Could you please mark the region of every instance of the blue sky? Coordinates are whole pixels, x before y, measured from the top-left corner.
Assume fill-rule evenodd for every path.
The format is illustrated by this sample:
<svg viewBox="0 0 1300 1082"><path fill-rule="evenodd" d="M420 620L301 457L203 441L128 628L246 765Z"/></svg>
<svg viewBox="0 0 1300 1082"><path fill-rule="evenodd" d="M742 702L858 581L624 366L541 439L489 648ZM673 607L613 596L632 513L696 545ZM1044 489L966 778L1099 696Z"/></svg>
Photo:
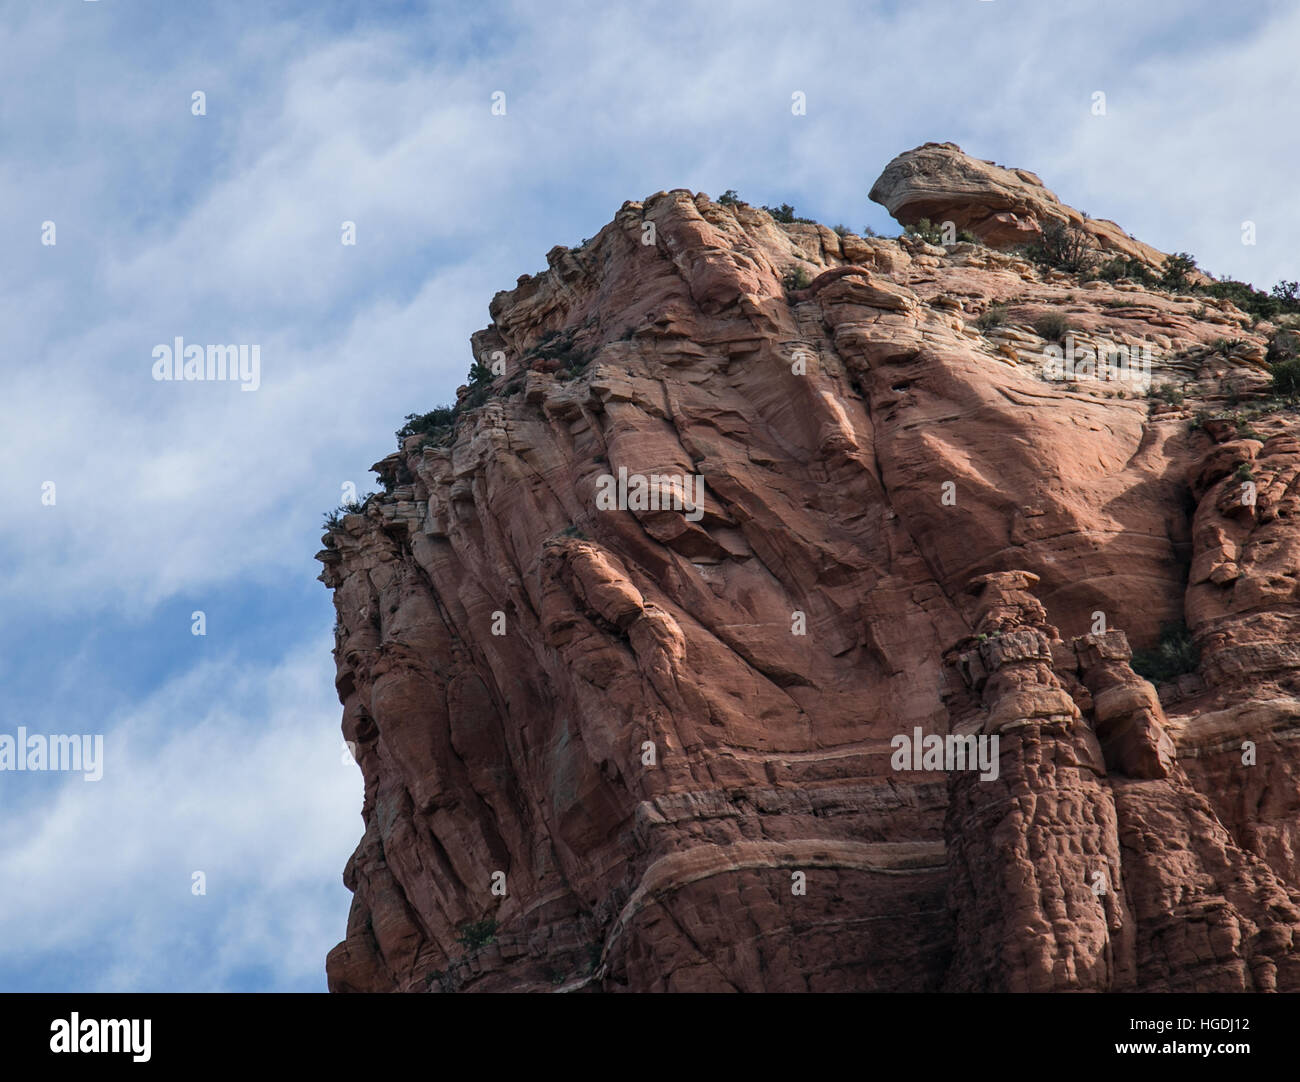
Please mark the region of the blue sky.
<svg viewBox="0 0 1300 1082"><path fill-rule="evenodd" d="M828 223L898 231L865 193L890 157L928 140L954 140L972 154L1036 171L1064 200L1163 249L1192 251L1206 269L1261 285L1300 277L1297 214L1300 11L1288 4L930 0L912 2L499 4L255 2L201 5L123 0L0 3L0 352L4 393L0 448L0 732L104 733L104 779L0 772L0 990L324 990L324 954L343 934L349 900L340 873L361 832L359 771L343 758L331 660L333 606L316 578L321 518L350 482L364 493L403 416L451 400L470 363L469 333L486 324L491 295L545 266L546 250L593 235L626 200L677 187L780 204ZM262 386L154 382L151 350L179 335L193 343L259 343ZM356 222L357 245L340 244L342 222ZM192 611L206 613L207 635L191 635ZM793 92L807 94L807 116L791 115ZM1241 244L1242 221L1256 222L1257 244ZM506 92L506 116L491 115L493 92ZM191 114L192 92L206 93L206 116ZM1095 90L1107 94L1106 116L1090 112ZM207 894L191 894L193 872L206 873ZM41 244L43 222L55 222L57 244ZM44 482L56 483L56 504L41 504Z"/></svg>

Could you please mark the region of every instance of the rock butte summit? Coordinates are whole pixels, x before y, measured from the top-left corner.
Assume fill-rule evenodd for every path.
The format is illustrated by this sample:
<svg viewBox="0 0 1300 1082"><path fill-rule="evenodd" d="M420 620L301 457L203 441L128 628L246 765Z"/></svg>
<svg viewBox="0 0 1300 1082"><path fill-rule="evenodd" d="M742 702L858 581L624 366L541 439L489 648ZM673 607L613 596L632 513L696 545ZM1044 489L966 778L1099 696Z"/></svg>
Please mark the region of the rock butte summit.
<svg viewBox="0 0 1300 1082"><path fill-rule="evenodd" d="M1264 350L1274 329L1216 298L1073 276L998 249L1038 235L1047 219L1075 221L1099 246L1156 267L1164 255L1061 204L1032 174L970 159L951 144L927 144L892 161L870 193L902 221L950 220L985 241L936 247L914 237L862 238L679 190L628 203L581 249L553 248L547 270L492 298L490 326L473 336L475 358L505 357L504 374L462 393L455 424L413 435L376 467L386 490L328 532L320 559L337 608L337 690L365 783L364 835L343 874L354 905L326 968L333 991L898 990L1300 990L1300 446L1295 412L1273 411L1252 423L1188 421L1269 384ZM1122 383L1045 381L1037 317L1065 313L1077 345L1149 347L1155 385L1172 382L1186 395L1177 406ZM916 730L999 737L999 776L892 769L890 741ZM598 479L620 471L703 477L703 511L597 509ZM1163 622L1181 618L1200 652L1197 668L1155 688L1133 671L1130 647L1151 648ZM1242 503L1243 470L1258 496Z"/></svg>
<svg viewBox="0 0 1300 1082"><path fill-rule="evenodd" d="M1101 251L1133 259L1157 270L1168 256L1128 235L1114 222L1090 218L1061 202L1036 175L1026 170L1003 168L990 161L971 158L953 143L927 143L892 160L870 190L870 199L880 203L900 222L909 226L923 219L953 222L956 229L970 231L988 246L1003 247L1030 244L1040 238L1044 227L1055 221L1082 229Z"/></svg>

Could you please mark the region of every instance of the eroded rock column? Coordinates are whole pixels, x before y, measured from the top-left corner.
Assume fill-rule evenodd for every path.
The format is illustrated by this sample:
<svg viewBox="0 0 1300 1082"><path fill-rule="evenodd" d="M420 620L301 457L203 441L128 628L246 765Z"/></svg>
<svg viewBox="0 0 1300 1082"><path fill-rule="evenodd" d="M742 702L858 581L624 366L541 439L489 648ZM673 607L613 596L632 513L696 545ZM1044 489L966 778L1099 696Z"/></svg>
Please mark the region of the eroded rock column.
<svg viewBox="0 0 1300 1082"><path fill-rule="evenodd" d="M966 686L951 701L954 731L997 741L999 773L991 779L971 771L952 772L945 835L948 847L949 901L958 928L946 989L953 991L1008 991L1117 990L1132 986L1134 971L1131 922L1117 889L1120 861L1115 806L1105 780L1105 767L1098 741L1053 670L1051 643L1058 638L1039 602L1027 591L1038 579L1028 572L997 572L972 581L975 638L953 658Z"/></svg>

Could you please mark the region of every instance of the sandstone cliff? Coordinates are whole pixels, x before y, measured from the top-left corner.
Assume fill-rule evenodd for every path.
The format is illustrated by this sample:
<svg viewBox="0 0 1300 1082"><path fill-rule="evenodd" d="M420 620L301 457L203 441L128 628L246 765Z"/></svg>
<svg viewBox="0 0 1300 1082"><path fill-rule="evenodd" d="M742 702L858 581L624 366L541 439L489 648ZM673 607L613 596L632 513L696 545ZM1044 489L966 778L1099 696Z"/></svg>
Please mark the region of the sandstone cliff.
<svg viewBox="0 0 1300 1082"><path fill-rule="evenodd" d="M1231 418L1269 383L1264 351L1274 330L1224 301L1056 272L990 246L857 237L678 190L628 204L583 248L552 250L548 270L495 297L473 355L500 373L463 390L459 417L426 419L378 469L386 490L328 532L320 559L337 607L337 687L365 783L364 836L343 874L355 896L345 938L327 959L332 990L1300 990L1300 424L1293 409ZM906 180L896 159L872 191L906 220L973 207L961 222L987 240L1061 205L1031 174L1015 173L1043 202L989 198L976 181ZM1150 381L1045 378L1039 316L1065 313L1073 348L1150 350ZM997 738L997 774L896 767L896 739L915 733ZM1200 663L1154 687L1135 672L1130 654L1184 619ZM655 505L602 509L619 470L650 480ZM1113 246L1155 266L1164 257L1115 229Z"/></svg>

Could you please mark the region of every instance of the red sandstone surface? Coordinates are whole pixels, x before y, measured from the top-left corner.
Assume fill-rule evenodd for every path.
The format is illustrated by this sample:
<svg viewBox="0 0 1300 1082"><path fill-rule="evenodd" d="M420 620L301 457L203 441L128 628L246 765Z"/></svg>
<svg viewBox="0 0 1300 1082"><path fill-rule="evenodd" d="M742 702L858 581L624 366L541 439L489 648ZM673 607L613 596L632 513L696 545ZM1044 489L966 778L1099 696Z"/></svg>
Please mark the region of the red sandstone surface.
<svg viewBox="0 0 1300 1082"><path fill-rule="evenodd" d="M677 189L628 204L581 250L553 249L547 270L494 297L473 355L505 367L451 429L413 436L378 466L387 490L329 532L320 559L337 608L337 687L365 783L364 835L343 876L355 896L344 939L327 958L333 991L1300 990L1300 424L1293 410L1262 415L1244 437L1232 421L1192 424L1194 414L1263 389L1270 332L1227 302L1049 271L993 246L854 237ZM959 184L929 178L923 199L895 160L875 188L904 219L954 217L993 245L1009 242L988 220L1060 203L1031 175L980 186L948 151ZM1164 404L1131 381L1045 379L1038 316L1066 314L1076 347L1150 349L1150 385L1176 384L1184 403ZM998 739L996 778L970 770L899 769L895 740L915 734ZM1181 618L1200 653L1195 670L1155 687L1136 674L1129 655ZM602 510L597 495L622 470L654 481L657 506ZM673 506L670 478L704 479L697 505ZM976 325L992 305L1006 306L1000 326Z"/></svg>

